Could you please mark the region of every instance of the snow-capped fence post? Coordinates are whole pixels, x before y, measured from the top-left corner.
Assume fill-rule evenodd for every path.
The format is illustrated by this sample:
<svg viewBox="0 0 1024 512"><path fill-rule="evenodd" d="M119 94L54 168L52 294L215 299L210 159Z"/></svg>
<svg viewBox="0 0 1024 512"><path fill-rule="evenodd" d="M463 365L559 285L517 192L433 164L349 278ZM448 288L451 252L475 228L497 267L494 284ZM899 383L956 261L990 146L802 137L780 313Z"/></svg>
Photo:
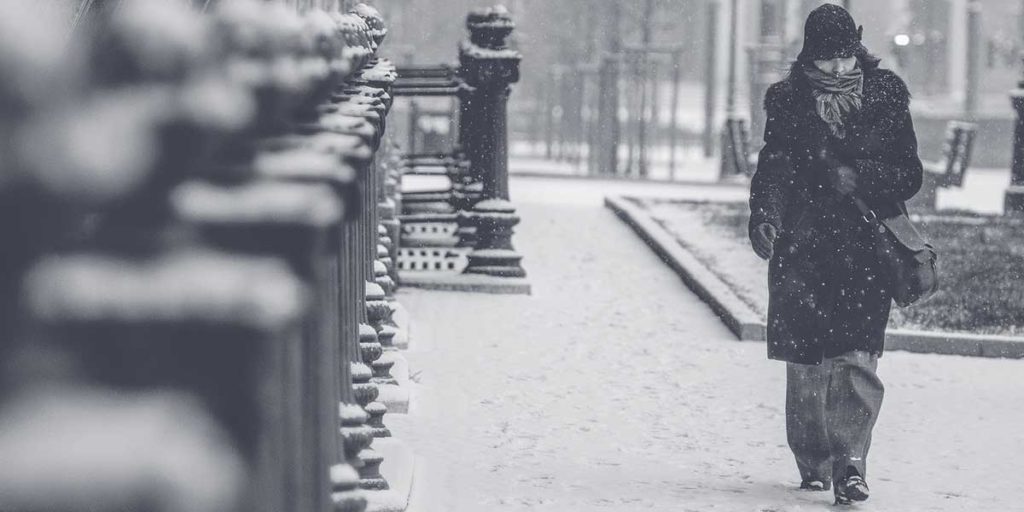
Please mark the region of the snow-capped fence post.
<svg viewBox="0 0 1024 512"><path fill-rule="evenodd" d="M319 491L312 491L311 496L325 496L331 486L329 470L340 462L329 455L341 450L338 430L340 423L334 403L355 403L350 385L338 385L351 381L347 365L340 364L352 350L344 342L344 314L340 318L339 289L342 262L337 248L342 216L342 205L329 185L274 179L275 174L288 172L294 165L329 170L334 163L325 154L323 159L296 158L294 162L286 161L294 155L282 154L257 156L260 177L243 184L220 183L209 178L186 183L174 192L178 215L212 244L233 253L276 257L287 262L309 289L310 305L298 343L287 343L292 351L286 361L293 366L288 376L294 380L285 404L293 411L285 417L295 421L294 414L313 421L300 421L291 433L299 436L289 461L322 460L312 465L297 463L304 482L316 482ZM303 366L304 358L314 366ZM323 452L324 446L336 451Z"/></svg>
<svg viewBox="0 0 1024 512"><path fill-rule="evenodd" d="M70 172L68 178L82 189L65 191L73 201L119 178L117 193L96 205L98 218L85 246L39 264L26 288L35 329L79 366L82 381L120 389L122 393L147 393L159 390L192 396L228 435L226 446L236 447L252 476L235 480L246 508L276 510L297 508L326 511L333 508L331 472L338 473L340 381L335 309L329 283L336 261L327 250L328 227L338 220L338 207L320 210L313 229L288 238L277 254L244 255L230 244L254 243L237 224L220 223L212 237L188 230L170 192L188 177L216 177L232 182L245 181L249 173L237 160L223 161L210 144L245 127L248 109L224 97L247 92L229 76L212 77L206 73L222 64L212 53L214 32L211 21L168 3L138 2L117 10L88 49L90 87L83 94L85 100L65 114L97 118L99 139L119 150L97 153L111 161L101 162L103 177ZM190 205L216 220L229 205L200 198ZM52 125L38 133L57 147L63 130ZM70 148L67 160L56 160L62 171L80 171L61 164L75 161L76 152L92 148ZM312 307L305 308L302 278L315 292L308 295ZM281 21L289 28L301 26L298 16ZM124 153L143 157L126 164L118 160ZM280 231L276 237L257 239L256 244L281 242ZM257 133L281 125L277 122L255 127ZM303 58L283 51L276 58ZM290 96L278 87L277 100ZM259 15L279 14L268 9Z"/></svg>
<svg viewBox="0 0 1024 512"><path fill-rule="evenodd" d="M372 274L376 248L374 221L376 202L372 200L374 182L373 159L384 129L384 118L390 103L385 94L368 87L366 77L375 72L387 74L390 64L372 59L381 35L380 27L371 28L369 21L382 25L376 12L362 5L355 12L331 18L347 45L341 54L349 62L329 69L348 69L349 77L336 88L328 88L319 103L307 100L298 118L287 125L292 134L268 142L293 153L276 172L271 168L261 168L267 179L323 183L331 186L350 212L354 212L351 222L344 223L337 237L341 257L336 279L326 280L338 284L335 294L338 307L330 314L341 316L342 336L334 341L343 347L343 360L338 366L350 371L347 380L339 381L352 400L344 400L339 419L345 459L358 469L358 486L367 489L384 489L389 486L378 471L383 458L370 448L373 435L383 430L382 416L387 409L376 400L379 393L371 378L370 366L382 350L373 331L366 324L366 294L368 280ZM316 155L325 156L336 163L326 168L301 161ZM332 482L337 486L349 486L345 477ZM334 471L330 477L344 477L344 471ZM334 493L335 505L341 507L340 496ZM344 187L342 183L354 180L351 187ZM327 408L334 413L340 412L335 408Z"/></svg>
<svg viewBox="0 0 1024 512"><path fill-rule="evenodd" d="M397 268L401 230L401 223L398 215L400 199L399 197L398 156L394 146L389 144L384 147L380 160L382 179L382 191L379 206L381 213L381 224L383 231L381 235L381 241L387 250L386 269L392 285L390 290L386 290L389 300L394 300L394 293L398 280Z"/></svg>
<svg viewBox="0 0 1024 512"><path fill-rule="evenodd" d="M313 323L313 310L305 307L306 287L282 261L203 247L155 247L145 240L119 236L108 244L39 263L27 286L34 326L60 351L75 361L86 382L114 388L128 394L152 392L158 389L189 396L201 403L251 466L253 487L245 490L249 498L267 505L269 510L289 505L287 488L301 489L302 502L311 506L327 494L317 492L314 461L323 461L328 452L308 438L296 444L311 421L300 419L321 409L314 408L306 385L316 375L312 371L297 379L289 379L288 364L301 360L308 346L291 342L301 337L299 325ZM283 411L288 422L274 422L275 411ZM149 225L153 229L166 233L166 228ZM129 208L123 215L141 212Z"/></svg>
<svg viewBox="0 0 1024 512"><path fill-rule="evenodd" d="M375 158L361 164L368 177L364 186L360 188L361 201L366 207L368 215L360 223L360 245L363 259L362 275L365 291L363 298L365 306L362 312L360 331L360 342L364 363L370 366L371 374L368 386L391 381L390 368L394 363L388 358L383 358L383 344L389 344L395 330L385 324L392 314L392 306L387 302L385 287L389 285L390 278L385 280L386 268L380 257L387 254L387 250L381 243L379 201L382 186L381 171ZM396 77L392 64L382 61L376 61L369 64L353 81L366 91L380 91L378 98L347 91L336 96L339 111L365 119L373 125L379 135L374 141L373 148L374 153L379 149L385 126L386 114L390 106L390 88ZM390 433L382 421L387 408L379 401L371 401L365 405L370 416L370 424L376 437L388 437ZM382 28L377 32L381 41L385 33Z"/></svg>
<svg viewBox="0 0 1024 512"><path fill-rule="evenodd" d="M357 213L352 221L342 225L339 237L341 257L340 279L341 287L340 295L343 336L341 343L347 347L345 361L350 369L352 396L351 406L343 406L341 419L345 456L360 469L361 486L383 487L377 470L381 461L379 455L368 449L374 434L367 423L370 417L362 408L380 411L381 405L373 405L378 396L378 389L370 380L372 372L365 359L379 352L380 348L375 336L367 336L368 327L365 318L366 265L368 243L365 235L368 222L365 214L368 204L364 197L365 183L352 188L344 202L350 210ZM364 116L351 115L351 105L343 109L336 104L318 106L319 116L298 127L300 134L311 136L306 141L341 158L353 175L361 176L360 183L370 178L368 168L371 162L372 152L379 138L378 129Z"/></svg>
<svg viewBox="0 0 1024 512"><path fill-rule="evenodd" d="M386 183L389 177L387 147L383 154L374 160L372 186L369 191L368 204L374 205L370 228L374 251L372 258L372 273L370 281L377 288L372 288L373 300L368 297L368 320L376 332L380 343L384 347L391 347L397 331L392 325L393 305L391 301L396 283L391 277L392 251L387 245L392 242L385 222L388 215L393 213L386 196ZM375 91L384 103L385 113L381 120L386 120L386 113L392 105L391 90L397 78L396 68L389 63L376 60L357 78L363 85L363 91ZM390 358L377 358L373 363L374 378L377 382L388 383L395 381L389 373L393 363ZM379 17L367 16L377 46L382 43L387 31ZM378 425L378 435L390 435L382 425ZM378 143L377 150L382 149Z"/></svg>
<svg viewBox="0 0 1024 512"><path fill-rule="evenodd" d="M318 424L327 429L324 434L330 442L338 435L338 410L330 404L354 403L354 393L348 385L341 385L341 392L330 393L342 383L349 383L355 370L345 363L358 353L354 343L357 324L355 314L350 314L342 297L346 288L357 288L358 281L347 281L348 276L343 270L345 255L341 250L341 239L347 227L354 225L363 214L358 210L352 211L352 217L343 224L333 223L325 224L325 205L320 205L319 214L315 221L323 229L310 233L311 229L302 230L297 234L308 233L305 237L291 237L286 246L312 255L313 260L304 264L302 275L313 283L318 309L312 337L322 343L315 346L313 367L303 371L309 376L320 376L318 396L326 397L325 401L317 403L312 417L319 419ZM332 200L354 196L354 190L366 177L355 172L348 165L339 163L336 155L332 150L303 148L261 153L254 164L260 179L293 183L312 183L326 191Z"/></svg>
<svg viewBox="0 0 1024 512"><path fill-rule="evenodd" d="M376 208L378 212L378 221L377 232L379 241L377 258L381 264L375 270L375 282L385 290L385 294L388 300L393 300L396 286L396 281L391 277L394 265L392 257L393 243L389 229L389 224L397 221L394 209L394 200L390 197L394 192L393 188L389 188L390 170L392 163L389 144L384 144L379 148L375 176L378 182L378 187L376 199Z"/></svg>
<svg viewBox="0 0 1024 512"><path fill-rule="evenodd" d="M82 56L52 52L30 40L9 51L0 51L0 103L17 108L0 112L4 152L12 148L17 171L0 179L0 209L9 214L33 210L38 225L16 253L6 250L0 277L1 348L42 361L57 355L69 364L20 377L24 382L45 381L62 394L12 429L0 433L0 445L55 409L63 419L74 438L108 440L105 429L123 430L128 441L146 438L147 445L110 446L110 454L154 465L137 480L100 477L111 499L172 500L190 510L301 510L361 512L375 494L356 491L389 487L378 470L383 458L370 449L374 435L387 435L375 380L387 380L390 360L379 361L379 340L391 336L389 291L386 209L396 193L389 166L374 161L385 127L394 68L372 56L385 33L378 13L362 5L344 16L305 9L300 15L281 4L240 0L209 8L204 17L182 3L136 0L109 12L93 30L80 32ZM39 259L44 249L66 233L73 229L72 245L58 258ZM32 26L11 16L10 6L0 6L0 26L9 31ZM39 336L14 348L6 320ZM180 464L186 452L190 471L161 476L165 463ZM23 226L0 221L0 235L20 233ZM22 493L0 481L0 501ZM139 504L118 502L98 509L135 509ZM132 421L104 427L103 414ZM26 505L41 503L56 492L30 496ZM26 50L39 53L30 59L3 60ZM159 445L165 439L178 451L171 458ZM15 286L35 262L23 292ZM136 490L149 474L160 482ZM51 491L73 482L52 481L45 484Z"/></svg>
<svg viewBox="0 0 1024 512"><path fill-rule="evenodd" d="M342 407L341 419L345 454L359 469L360 487L367 489L386 489L389 485L380 474L381 455L369 449L372 438L390 435L383 423L386 407L378 401L379 389L372 379L374 375L387 377L391 362L379 360L382 350L377 332L370 324L369 309L376 304L382 289L374 282L376 271L383 264L376 260L380 254L378 200L380 181L375 156L381 144L391 100L387 90L394 74L393 66L389 62L371 58L386 32L377 12L361 5L355 12L338 18L341 27L349 32L345 38L361 40L361 46L350 49L357 59L350 68L356 72L329 96L329 101L315 106L294 127L298 134L284 138L284 143L327 154L335 160L341 160L347 170L340 174L360 177L348 193L339 195L345 204L359 213L351 222L343 225L339 236L342 259L340 267L342 321L345 327L342 343L350 343L352 348L347 359L351 372L351 382L355 407ZM318 175L309 166L282 173L281 178L323 182L337 179Z"/></svg>
<svg viewBox="0 0 1024 512"><path fill-rule="evenodd" d="M475 227L476 244L469 255L465 273L490 275L496 277L523 277L527 274L521 265L522 256L512 247L513 228L521 221L509 199L508 176L508 154L507 103L512 84L518 82L521 54L508 47L508 39L515 26L506 8L499 6L472 11L466 19L470 37L460 45L460 65L459 74L466 86L461 109L462 122L471 122L472 139L461 141L470 163L470 172L482 184L481 199L467 212L461 214L467 223Z"/></svg>

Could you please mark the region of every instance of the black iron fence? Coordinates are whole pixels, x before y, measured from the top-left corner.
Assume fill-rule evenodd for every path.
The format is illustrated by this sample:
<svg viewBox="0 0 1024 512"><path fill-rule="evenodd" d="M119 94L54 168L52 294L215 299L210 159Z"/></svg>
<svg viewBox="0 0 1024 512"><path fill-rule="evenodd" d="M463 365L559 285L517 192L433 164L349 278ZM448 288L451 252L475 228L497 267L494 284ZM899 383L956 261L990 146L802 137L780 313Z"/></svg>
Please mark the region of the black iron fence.
<svg viewBox="0 0 1024 512"><path fill-rule="evenodd" d="M7 469L0 481L0 510L267 510L362 511L387 487L372 440L389 435L378 387L390 383L397 233L398 166L386 129L396 68L375 53L388 31L376 10L361 4L346 13L300 5L239 0L217 4L136 0L131 2L91 2L69 44L64 42L66 26L6 5L0 7L0 58L0 124L3 165L0 169L0 315L3 394L0 398L0 449Z"/></svg>

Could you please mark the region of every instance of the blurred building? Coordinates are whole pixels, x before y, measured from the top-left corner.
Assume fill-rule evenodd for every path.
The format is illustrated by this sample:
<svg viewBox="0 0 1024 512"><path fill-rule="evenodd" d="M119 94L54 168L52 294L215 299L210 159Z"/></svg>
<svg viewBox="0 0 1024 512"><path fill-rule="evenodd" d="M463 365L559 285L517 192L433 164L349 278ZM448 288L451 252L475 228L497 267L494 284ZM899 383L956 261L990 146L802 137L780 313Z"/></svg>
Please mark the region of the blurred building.
<svg viewBox="0 0 1024 512"><path fill-rule="evenodd" d="M1013 114L1007 95L1022 76L1021 52L1024 48L1024 3L1020 0L850 0L830 3L848 4L856 21L864 26L864 44L883 60L882 66L897 70L907 82L915 99L913 105L923 158L935 158L940 154L946 122L957 119L969 119L979 124L975 164L988 167L1009 167ZM742 103L740 115L751 114L753 138L759 140L762 127L758 121L761 98L768 83L781 77L801 47L803 24L808 13L823 2L819 0L738 0L739 20L737 75L738 96L750 99ZM726 55L730 36L728 29L730 0L719 0L724 8L719 27L719 55ZM972 71L975 75L975 111L966 113L965 107ZM969 8L977 12L978 28L973 34L969 31ZM728 59L722 58L718 75L725 76Z"/></svg>
<svg viewBox="0 0 1024 512"><path fill-rule="evenodd" d="M963 102L967 79L968 38L967 19L968 0L850 0L851 10L857 22L864 26L864 40L868 48L884 60L883 65L900 71L916 96L945 96L958 102ZM980 0L981 10L980 58L985 79L982 84L982 93L1005 93L1014 83L1020 72L1019 53L1021 49L1022 4L1021 0ZM811 10L824 2L817 0L746 0L740 2L740 17L744 19L745 44L757 43L765 5L776 5L774 11L782 20L778 22L787 50L787 57L792 58L799 51L804 20ZM740 69L747 69L741 58Z"/></svg>
<svg viewBox="0 0 1024 512"><path fill-rule="evenodd" d="M645 30L653 45L680 45L686 49L681 56L683 80L700 83L710 79L706 61L709 40L716 40L714 82L720 111L727 95L730 35L729 26L732 0L652 0L656 14L652 19L643 19L644 0L505 0L518 25L514 44L524 53L523 78L511 100L513 110L531 111L552 83L552 73L575 75L592 71L611 47L635 47L641 44ZM847 0L850 7L856 21L864 26L864 40L869 49L883 59L883 66L895 69L906 79L916 99L914 105L924 157L938 156L946 121L964 117L964 104L968 86L968 7L971 0ZM980 125L976 163L988 166L1008 166L1012 115L1006 95L1021 75L1022 0L977 0L980 9L975 71L985 79L977 81L977 110L972 116ZM740 116L753 118L753 139L760 140L758 116L765 86L783 75L800 48L804 19L823 0L738 0L738 21L735 95ZM491 5L501 0L376 0L376 4L396 28L386 51L400 62L415 49L417 61L426 64L454 60L458 42L465 35L462 19L467 9ZM710 15L717 5L717 24L709 24Z"/></svg>

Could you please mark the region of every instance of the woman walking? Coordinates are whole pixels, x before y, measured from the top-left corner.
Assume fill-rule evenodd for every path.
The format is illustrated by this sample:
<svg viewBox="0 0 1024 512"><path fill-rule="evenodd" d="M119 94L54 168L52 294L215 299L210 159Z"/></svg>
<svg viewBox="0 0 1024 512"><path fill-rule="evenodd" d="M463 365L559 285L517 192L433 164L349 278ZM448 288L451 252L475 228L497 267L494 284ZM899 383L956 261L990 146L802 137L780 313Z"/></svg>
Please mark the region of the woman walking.
<svg viewBox="0 0 1024 512"><path fill-rule="evenodd" d="M786 426L788 440L799 468L802 489L825 491L832 487L837 505L868 499L866 457L885 388L876 375L877 358L882 354L891 301L890 280L876 255L872 229L853 200L863 200L881 217L899 212L920 187L922 170L909 109L909 93L903 81L893 72L879 68L879 60L861 44L861 29L844 8L828 3L811 12L805 25L804 45L788 77L770 87L765 98L766 118L765 141L751 187L750 239L755 252L769 262L768 357L787 362Z"/></svg>

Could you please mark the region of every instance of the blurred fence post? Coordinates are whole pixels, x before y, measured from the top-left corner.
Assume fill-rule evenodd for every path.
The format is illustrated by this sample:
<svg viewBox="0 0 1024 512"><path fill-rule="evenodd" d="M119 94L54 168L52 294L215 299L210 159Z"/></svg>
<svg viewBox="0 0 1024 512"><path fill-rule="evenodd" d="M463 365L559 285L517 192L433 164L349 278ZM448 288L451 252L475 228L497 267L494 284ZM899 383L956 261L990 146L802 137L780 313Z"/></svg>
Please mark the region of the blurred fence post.
<svg viewBox="0 0 1024 512"><path fill-rule="evenodd" d="M377 12L363 4L347 15L314 10L314 2L267 3L237 2L202 16L182 3L136 0L102 12L103 32L80 31L68 62L39 60L25 70L12 67L8 47L0 51L0 66L8 75L77 70L70 58L84 63L82 76L29 77L77 100L37 103L9 96L36 92L0 86L0 101L22 110L0 112L0 127L19 141L39 140L39 149L0 140L19 157L16 184L0 179L0 213L21 213L26 205L49 208L32 217L41 240L28 236L16 251L4 251L0 283L0 316L33 336L16 346L5 329L0 344L5 357L59 364L20 368L18 387L0 401L0 415L18 428L0 431L0 446L15 441L49 413L67 421L36 435L74 431L74 440L125 441L99 456L95 468L76 458L72 466L96 471L75 478L101 480L85 502L75 502L75 483L58 478L45 489L10 489L0 482L0 509L19 499L17 510L91 510L272 511L361 512L381 495L357 489L383 490L390 484L380 475L381 456L371 449L374 435L387 435L377 383L389 380L394 357L381 358L381 345L396 334L391 324L396 190L393 161L379 151L389 109L394 66L373 57L386 32ZM24 303L18 285L24 269L61 237L57 226L73 234L58 257L39 260L24 287ZM63 138L69 128L95 130L95 147L85 148ZM99 454L103 446L66 447L53 447L79 458ZM0 25L24 22L0 5ZM34 466L66 463L55 456ZM39 395L30 389L39 381L48 391ZM102 161L83 156L82 151L97 151ZM162 441L179 450L170 459Z"/></svg>
<svg viewBox="0 0 1024 512"><path fill-rule="evenodd" d="M312 306L304 320L301 337L289 341L290 352L283 371L295 389L290 392L284 405L288 418L302 419L294 436L289 436L289 445L295 452L283 459L298 467L290 472L298 477L297 488L303 490L295 495L326 498L330 492L329 471L339 461L330 455L339 451L337 429L339 425L334 404L344 400L342 382L348 382L347 372L339 375L341 358L340 325L332 312L337 310L332 276L337 272L337 259L329 249L335 226L340 219L341 210L329 188L312 185L264 183L227 187L197 182L188 184L177 191L178 213L185 222L195 226L209 243L234 253L282 257L309 287ZM321 510L325 504L309 504Z"/></svg>

